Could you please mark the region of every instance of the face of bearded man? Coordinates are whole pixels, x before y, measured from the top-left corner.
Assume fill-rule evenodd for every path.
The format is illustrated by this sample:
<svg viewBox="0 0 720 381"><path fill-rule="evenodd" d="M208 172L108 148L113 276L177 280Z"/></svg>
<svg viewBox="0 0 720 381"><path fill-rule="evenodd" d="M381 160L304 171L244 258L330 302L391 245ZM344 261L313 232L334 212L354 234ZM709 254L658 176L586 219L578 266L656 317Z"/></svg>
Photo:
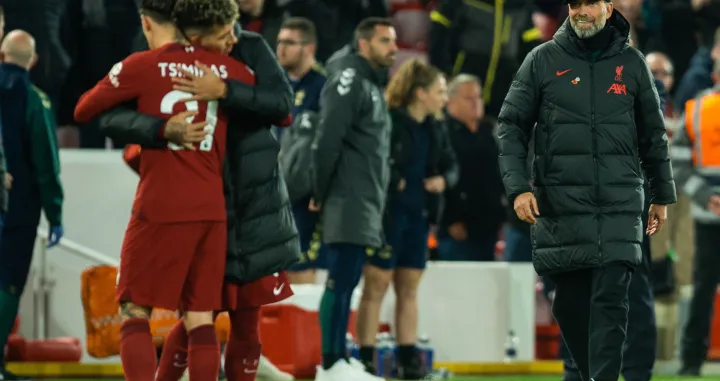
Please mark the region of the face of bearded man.
<svg viewBox="0 0 720 381"><path fill-rule="evenodd" d="M590 38L598 33L604 28L607 21L612 12L613 8L613 4L602 0L577 0L569 3L569 11L570 23L577 36L582 39Z"/></svg>

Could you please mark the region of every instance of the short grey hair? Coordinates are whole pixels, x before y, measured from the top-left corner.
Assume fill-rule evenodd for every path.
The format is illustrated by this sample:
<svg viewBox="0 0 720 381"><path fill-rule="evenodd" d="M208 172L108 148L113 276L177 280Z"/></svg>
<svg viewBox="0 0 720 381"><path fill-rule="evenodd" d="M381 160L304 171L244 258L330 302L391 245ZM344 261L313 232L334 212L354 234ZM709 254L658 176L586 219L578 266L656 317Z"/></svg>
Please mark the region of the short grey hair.
<svg viewBox="0 0 720 381"><path fill-rule="evenodd" d="M481 87L482 87L480 79L476 76L471 74L461 73L454 77L451 81L448 86L448 95L451 97L455 95L460 86L469 83L474 83Z"/></svg>

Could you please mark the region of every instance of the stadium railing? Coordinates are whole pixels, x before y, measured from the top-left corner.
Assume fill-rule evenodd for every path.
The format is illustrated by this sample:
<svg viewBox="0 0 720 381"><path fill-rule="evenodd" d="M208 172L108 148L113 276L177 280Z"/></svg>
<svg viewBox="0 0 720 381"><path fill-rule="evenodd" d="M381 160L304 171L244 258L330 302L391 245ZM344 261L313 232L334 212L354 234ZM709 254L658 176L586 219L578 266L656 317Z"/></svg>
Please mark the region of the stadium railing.
<svg viewBox="0 0 720 381"><path fill-rule="evenodd" d="M39 242L38 273L33 298L34 307L33 322L33 335L35 339L45 339L49 338L50 315L50 302L53 288L55 284L55 280L48 276L48 263L47 252L48 234L46 229L38 228L37 235ZM118 266L119 262L117 259L109 256L65 238L63 238L56 246L63 248L67 253L100 265L107 265Z"/></svg>

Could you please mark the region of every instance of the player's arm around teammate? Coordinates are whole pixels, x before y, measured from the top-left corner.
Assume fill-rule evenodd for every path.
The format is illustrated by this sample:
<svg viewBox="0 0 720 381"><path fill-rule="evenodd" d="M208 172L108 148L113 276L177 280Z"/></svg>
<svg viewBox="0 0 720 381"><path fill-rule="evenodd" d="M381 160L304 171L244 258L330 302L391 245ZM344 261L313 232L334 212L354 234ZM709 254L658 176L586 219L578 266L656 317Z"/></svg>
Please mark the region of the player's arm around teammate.
<svg viewBox="0 0 720 381"><path fill-rule="evenodd" d="M384 227L386 247L368 257L364 270L364 288L358 312L358 337L361 359L366 366L372 367L381 302L392 280L396 296L396 309L399 379L419 379L425 377L416 348L417 314L417 291L427 260L427 241L429 226L439 214L440 197L447 187L453 186L458 181L458 169L454 153L448 142L443 121L438 119L447 100L447 91L445 78L440 71L417 60L412 60L404 63L389 83L386 94L392 120L391 163L391 180L387 198Z"/></svg>
<svg viewBox="0 0 720 381"><path fill-rule="evenodd" d="M278 123L291 112L293 92L282 69L277 62L272 51L258 34L250 32L240 32L237 42L231 52L232 57L248 65L254 72L256 79L256 85L249 85L231 79L224 81L215 76L208 76L205 80L195 81L187 85L186 90L202 90L201 94L193 93L206 99L217 97L221 108L233 116L240 114L246 122L244 126L252 126ZM123 144L138 144L150 148L166 147L168 141L178 144L196 143L204 139L204 124L187 122L187 115L180 113L166 120L136 112L134 108L119 106L99 116L99 127L106 136Z"/></svg>

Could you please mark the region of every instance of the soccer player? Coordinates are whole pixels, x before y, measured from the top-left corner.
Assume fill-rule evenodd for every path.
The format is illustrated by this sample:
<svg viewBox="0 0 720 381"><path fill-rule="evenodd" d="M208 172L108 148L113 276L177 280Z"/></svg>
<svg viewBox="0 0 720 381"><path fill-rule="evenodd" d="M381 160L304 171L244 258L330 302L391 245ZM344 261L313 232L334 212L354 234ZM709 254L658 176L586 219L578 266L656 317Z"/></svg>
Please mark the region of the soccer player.
<svg viewBox="0 0 720 381"><path fill-rule="evenodd" d="M280 301L292 295L285 272L281 272L253 281L252 273L262 269L256 267L255 257L251 255L249 263L245 258L235 258L233 250L228 250L227 267L230 275L240 259L240 266L251 266L252 271L243 270L249 281L244 281L242 287L230 283L225 286L224 310L230 310L231 332L226 350L225 370L228 377L232 380L252 381L255 377L255 368L264 361L258 358L260 351L260 343L257 329L259 314L259 306ZM179 322L167 336L157 374L157 380L177 380L184 374L185 366L178 367L175 365L187 363L188 334L183 323ZM180 30L198 29L194 16L202 11L196 7L202 7L202 2L193 2L185 1L177 3L171 16L171 5L163 6L160 0L155 0L151 5L158 14L164 11L166 22L162 25L169 30L177 29L170 20L176 20ZM140 164L140 146L126 146L124 157L127 163L137 172ZM187 72L188 79L175 78L176 86L190 87L191 79L197 81L196 85L200 85L203 80L212 78L197 77ZM132 129L142 119L154 118L128 111L132 116ZM273 380L291 380L292 376L278 371ZM211 44L203 47L226 52L226 46L222 44ZM240 189L247 189L241 177L240 182L233 184ZM236 123L238 127L253 123L244 117L243 123ZM139 128L153 127L156 123L152 120L149 126L140 123ZM252 233L244 228L240 238ZM282 237L285 230L276 231L277 237ZM229 111L233 110L231 103L220 106L227 107ZM283 122L274 124L282 126L289 124L287 119ZM266 256L262 266L271 265ZM228 225L229 235L234 236L232 227ZM245 250L245 254L253 253L253 250ZM267 254L278 255L277 249L273 252ZM271 197L264 191L262 197ZM175 117L168 119L168 126ZM269 242L264 237L262 242ZM255 36L244 36L249 39ZM236 278L231 276L225 280ZM235 237L228 242L234 242ZM245 107L252 106L244 103ZM273 261L280 259L276 257Z"/></svg>
<svg viewBox="0 0 720 381"><path fill-rule="evenodd" d="M231 325L231 329L226 348L224 369L228 381L254 381L261 362L261 348L258 331L259 315L260 306L281 301L292 295L287 273L283 271L242 286L227 282L223 294L223 309L228 311ZM171 329L166 339L156 376L156 381L178 381L186 370L187 360L188 334L182 321ZM139 174L141 146L136 145L127 145L123 154L124 160L132 170ZM292 381L293 376L279 371L271 375L266 375L261 379Z"/></svg>
<svg viewBox="0 0 720 381"><path fill-rule="evenodd" d="M155 116L170 115L183 108L197 113L196 118L207 121L207 136L199 144L185 147L169 143L166 149L142 150L140 165L141 178L122 250L117 292L123 320L121 331L121 357L126 377L130 381L150 381L155 378L156 360L147 320L153 307L181 310L188 335L188 360L191 379L216 380L218 373L220 358L213 322L213 311L220 309L226 246L226 217L222 178L227 119L216 101L198 101L189 93L173 89L172 78L183 76L183 68L199 76L214 74L222 78L235 78L254 85L254 77L246 66L224 55L205 50L197 45L212 46L227 53L236 41L233 31L233 24L238 15L236 4L229 0L206 0L195 15L196 28L179 30L193 45L174 42L175 28L166 26L168 9L158 9L164 2L148 0L141 4L143 31L152 50L132 55L114 67L106 77L81 98L74 113L77 121L87 121L118 104L131 100L138 100L138 111Z"/></svg>

